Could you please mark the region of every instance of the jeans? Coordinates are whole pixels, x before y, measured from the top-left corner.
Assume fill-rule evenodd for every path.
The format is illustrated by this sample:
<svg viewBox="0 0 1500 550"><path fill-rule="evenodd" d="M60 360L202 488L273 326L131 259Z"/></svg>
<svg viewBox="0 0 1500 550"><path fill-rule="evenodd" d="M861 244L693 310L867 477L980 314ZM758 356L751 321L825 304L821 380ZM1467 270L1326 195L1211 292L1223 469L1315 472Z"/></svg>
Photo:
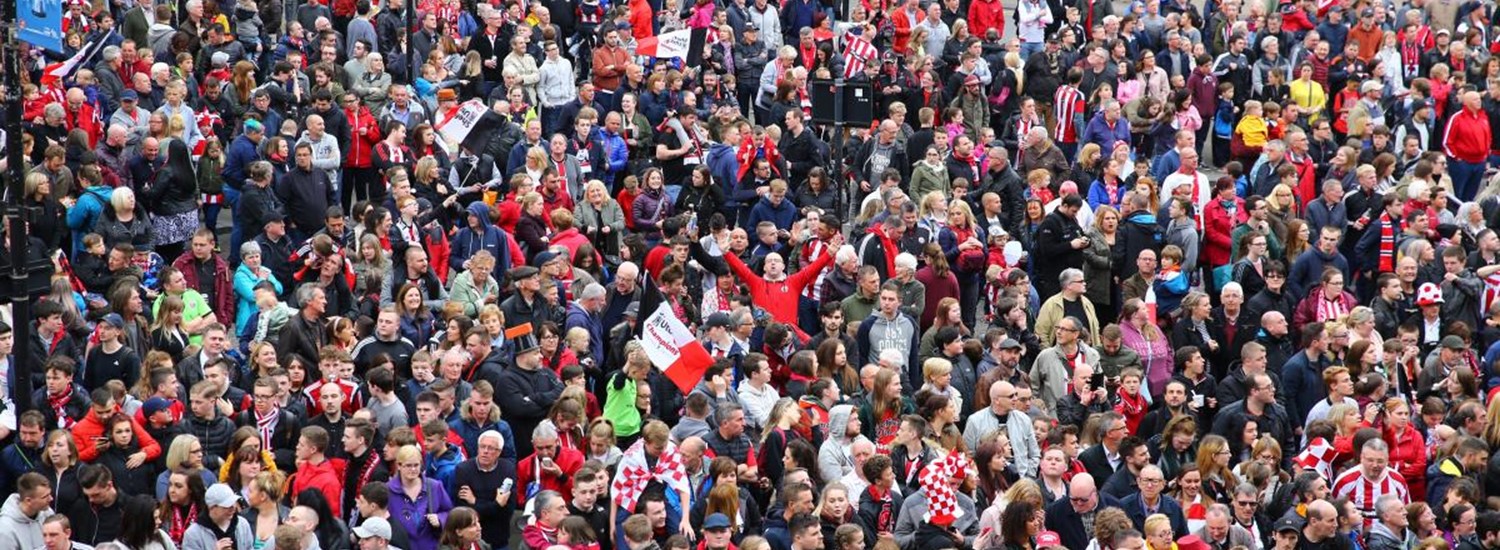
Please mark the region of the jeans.
<svg viewBox="0 0 1500 550"><path fill-rule="evenodd" d="M244 241L243 227L240 219L238 206L240 201L241 191L226 185L223 189L224 199L231 211L232 225L230 235L230 248L226 250L231 269L237 268L239 263L239 248ZM210 218L211 222L217 218ZM211 214L216 217L218 213Z"/></svg>
<svg viewBox="0 0 1500 550"><path fill-rule="evenodd" d="M1453 180L1454 191L1462 201L1471 201L1481 186L1486 167L1485 163L1470 163L1454 158L1450 158L1449 173Z"/></svg>
<svg viewBox="0 0 1500 550"><path fill-rule="evenodd" d="M1020 47L1019 53L1020 57L1023 61L1030 58L1032 54L1042 51L1044 48L1044 43L1040 42L1023 42Z"/></svg>

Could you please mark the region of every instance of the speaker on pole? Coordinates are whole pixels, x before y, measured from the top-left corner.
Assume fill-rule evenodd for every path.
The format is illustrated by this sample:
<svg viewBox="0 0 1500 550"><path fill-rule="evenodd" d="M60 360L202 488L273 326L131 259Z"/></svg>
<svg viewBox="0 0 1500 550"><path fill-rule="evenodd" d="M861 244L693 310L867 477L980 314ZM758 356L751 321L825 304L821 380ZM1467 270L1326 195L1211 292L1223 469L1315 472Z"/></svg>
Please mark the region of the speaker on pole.
<svg viewBox="0 0 1500 550"><path fill-rule="evenodd" d="M812 105L812 121L816 124L838 124L846 126L869 126L873 124L875 107L873 85L869 82L851 82L845 81L842 85L842 94L837 93L839 87L832 79L811 79L809 83ZM835 120L835 104L842 95L842 120Z"/></svg>

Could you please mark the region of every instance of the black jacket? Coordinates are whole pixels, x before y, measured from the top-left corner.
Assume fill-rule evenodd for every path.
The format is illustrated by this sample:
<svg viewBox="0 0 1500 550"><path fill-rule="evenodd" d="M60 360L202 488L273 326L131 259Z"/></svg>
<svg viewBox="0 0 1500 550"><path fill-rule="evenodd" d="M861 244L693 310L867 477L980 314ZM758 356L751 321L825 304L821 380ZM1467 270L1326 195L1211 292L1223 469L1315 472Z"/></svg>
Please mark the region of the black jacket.
<svg viewBox="0 0 1500 550"><path fill-rule="evenodd" d="M272 445L271 450L277 468L285 472L294 472L296 464L294 450L301 432L302 423L301 418L305 411L296 413L283 409L278 409L279 418L271 436ZM248 408L235 415L234 424L239 427L250 426L257 426L254 409ZM343 449L331 449L341 453ZM337 437L342 434L331 434Z"/></svg>
<svg viewBox="0 0 1500 550"><path fill-rule="evenodd" d="M286 208L287 225L309 235L323 229L327 207L334 201L332 185L324 171L316 168L305 170L294 167L276 184L276 196Z"/></svg>
<svg viewBox="0 0 1500 550"><path fill-rule="evenodd" d="M823 153L827 146L812 133L811 129L804 127L800 134L794 134L790 131L784 132L777 148L782 154L789 166L788 183L794 188L799 188L806 183L808 172L814 167L822 165Z"/></svg>
<svg viewBox="0 0 1500 550"><path fill-rule="evenodd" d="M546 416L552 405L559 397L563 389L563 384L554 371L544 368L529 370L517 367L505 370L500 376L500 385L496 390L496 399L515 433L530 434ZM528 438L518 438L516 451L518 456L524 457L532 453L532 444Z"/></svg>
<svg viewBox="0 0 1500 550"><path fill-rule="evenodd" d="M188 432L199 439L204 451L204 466L214 471L222 465L227 454L231 439L236 428L235 424L228 418L216 414L211 420L203 420L189 413L185 419Z"/></svg>
<svg viewBox="0 0 1500 550"><path fill-rule="evenodd" d="M1037 250L1033 253L1035 264L1032 280L1040 296L1051 296L1060 290L1058 277L1065 268L1080 267L1085 263L1082 250L1073 248L1070 241L1083 235L1083 230L1075 218L1067 218L1058 210L1046 216L1038 228L1037 237Z"/></svg>
<svg viewBox="0 0 1500 550"><path fill-rule="evenodd" d="M315 361L322 346L327 344L328 340L326 329L319 320L309 321L299 312L288 321L279 334L279 339L276 346L278 357L286 358L289 354L295 353L307 360ZM308 371L308 380L315 379L315 373Z"/></svg>

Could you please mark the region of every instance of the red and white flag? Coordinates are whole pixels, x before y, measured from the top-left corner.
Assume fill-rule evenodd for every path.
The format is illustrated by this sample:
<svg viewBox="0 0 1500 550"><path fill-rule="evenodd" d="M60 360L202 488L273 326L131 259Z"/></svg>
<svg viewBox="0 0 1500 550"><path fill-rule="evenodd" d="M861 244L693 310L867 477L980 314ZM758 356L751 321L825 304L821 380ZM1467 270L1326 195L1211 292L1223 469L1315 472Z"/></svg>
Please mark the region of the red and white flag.
<svg viewBox="0 0 1500 550"><path fill-rule="evenodd" d="M688 394L701 381L706 370L714 362L708 352L692 333L675 315L670 304L663 302L642 324L641 338L644 350L654 366L676 384L683 394Z"/></svg>
<svg viewBox="0 0 1500 550"><path fill-rule="evenodd" d="M844 55L846 62L844 78L850 78L861 73L865 68L867 63L871 62L878 54L878 50L868 41L852 33L846 36L846 51Z"/></svg>
<svg viewBox="0 0 1500 550"><path fill-rule="evenodd" d="M661 58L687 58L692 42L693 29L683 29L637 40L636 55Z"/></svg>

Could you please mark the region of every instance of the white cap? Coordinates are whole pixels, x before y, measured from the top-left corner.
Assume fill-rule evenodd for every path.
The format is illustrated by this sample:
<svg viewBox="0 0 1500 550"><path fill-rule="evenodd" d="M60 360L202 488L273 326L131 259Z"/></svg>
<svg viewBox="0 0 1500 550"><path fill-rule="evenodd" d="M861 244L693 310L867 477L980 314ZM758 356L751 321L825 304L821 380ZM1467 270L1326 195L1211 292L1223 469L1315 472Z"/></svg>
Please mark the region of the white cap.
<svg viewBox="0 0 1500 550"><path fill-rule="evenodd" d="M235 491L226 484L217 483L208 488L205 497L206 504L212 507L235 507L239 502L239 498Z"/></svg>
<svg viewBox="0 0 1500 550"><path fill-rule="evenodd" d="M378 517L371 517L364 520L362 524L353 529L353 533L361 539L376 537L388 541L392 538L392 527L388 520Z"/></svg>

